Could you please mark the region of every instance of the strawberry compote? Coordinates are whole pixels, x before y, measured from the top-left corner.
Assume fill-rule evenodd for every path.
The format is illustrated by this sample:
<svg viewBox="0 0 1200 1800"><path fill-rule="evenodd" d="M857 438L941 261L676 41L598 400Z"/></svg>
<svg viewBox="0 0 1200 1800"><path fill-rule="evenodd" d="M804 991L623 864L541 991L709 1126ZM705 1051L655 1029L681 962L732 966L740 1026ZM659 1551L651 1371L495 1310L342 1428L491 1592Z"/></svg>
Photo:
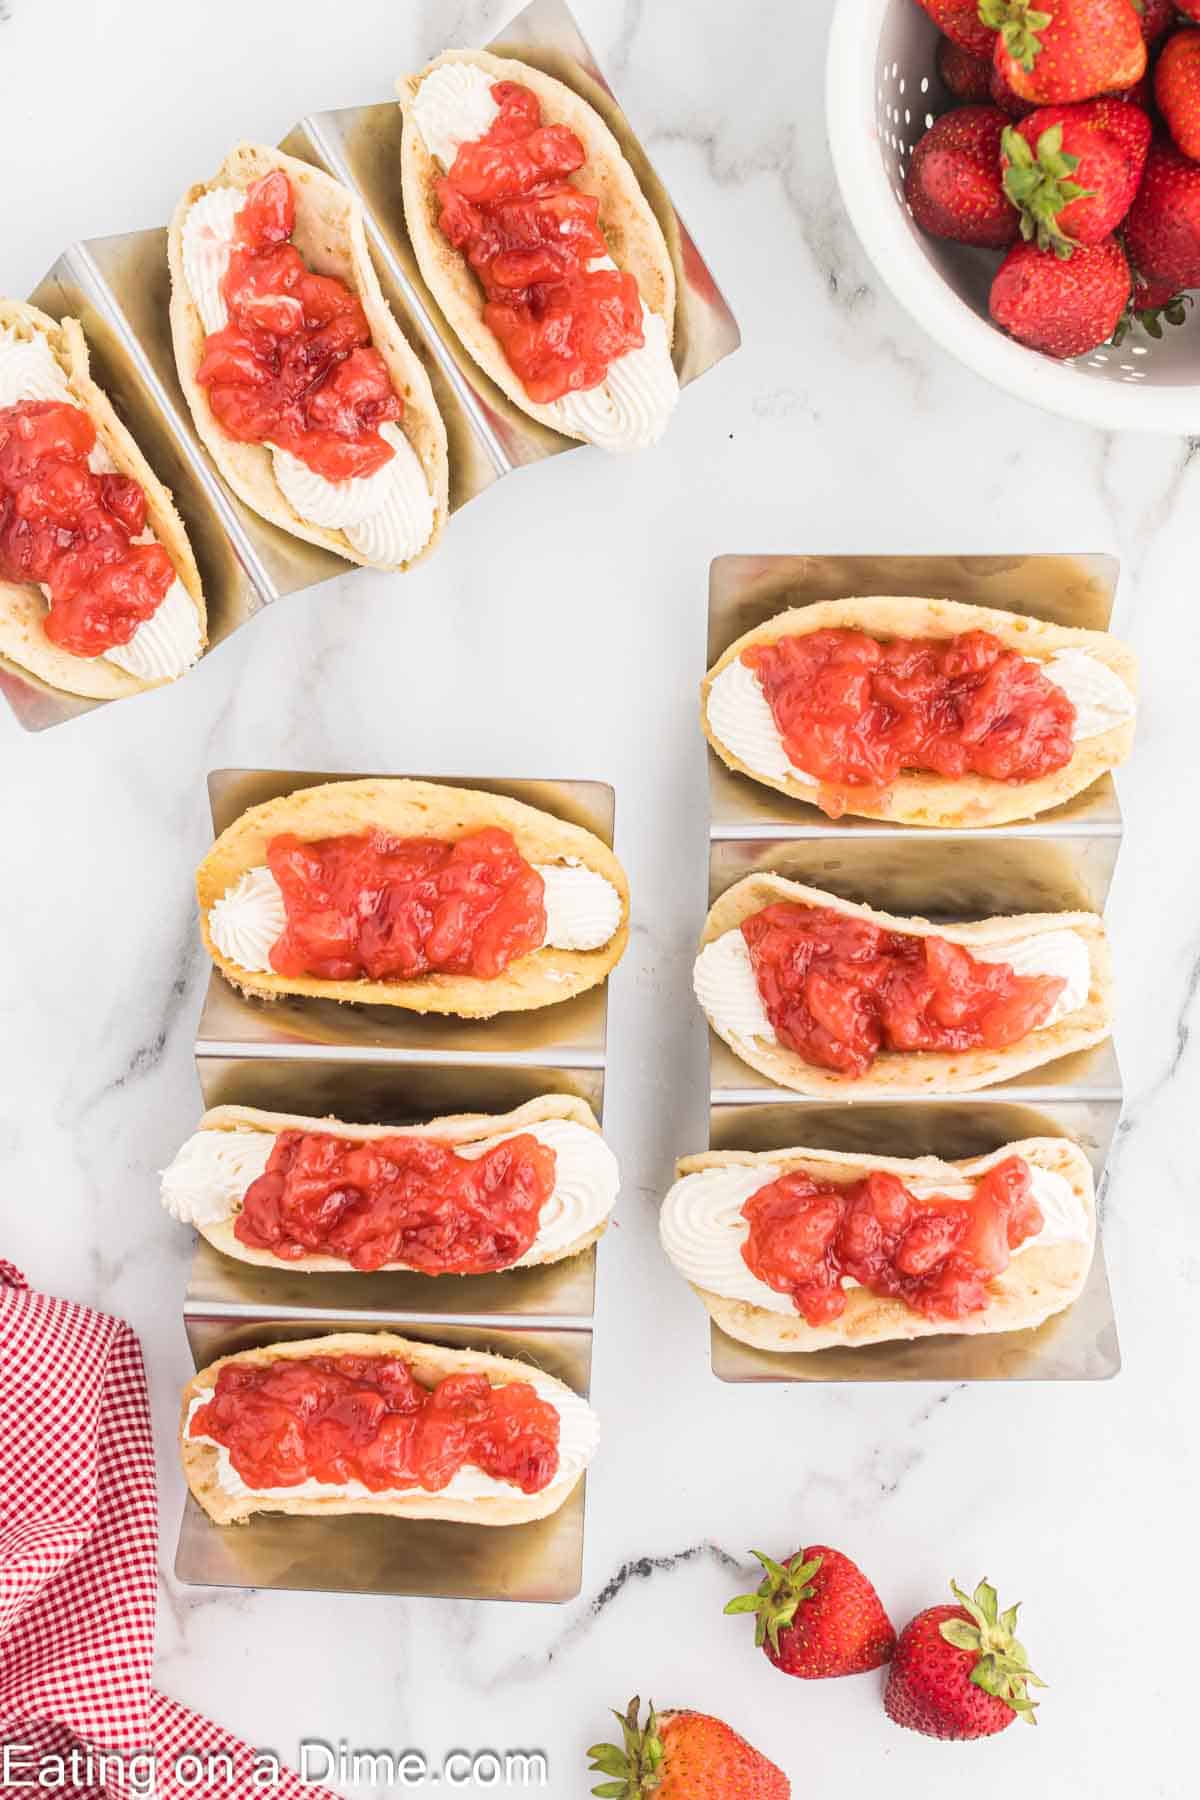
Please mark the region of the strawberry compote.
<svg viewBox="0 0 1200 1800"><path fill-rule="evenodd" d="M354 1141L328 1133L288 1131L279 1134L264 1174L249 1186L234 1231L240 1242L288 1261L319 1254L343 1259L361 1272L397 1263L431 1274L476 1274L509 1268L529 1250L535 1239L540 1211L555 1186L556 1153L528 1133L510 1138L478 1156L466 1157L436 1139L408 1134Z"/></svg>
<svg viewBox="0 0 1200 1800"><path fill-rule="evenodd" d="M397 838L379 830L306 842L289 833L275 837L268 846L268 864L283 893L287 916L286 928L271 950L271 967L280 974L334 980L395 980L445 972L494 979L516 960L542 946L547 927L542 876L520 854L511 833L488 827L451 843L429 838Z"/></svg>
<svg viewBox="0 0 1200 1800"><path fill-rule="evenodd" d="M856 630L833 629L780 639L745 650L743 660L758 677L794 767L832 788L884 790L905 770L956 778L973 774L1013 784L1031 782L1071 762L1076 711L1068 695L1030 662L989 633L975 629L946 640L896 639L884 642Z"/></svg>
<svg viewBox="0 0 1200 1800"><path fill-rule="evenodd" d="M403 408L381 354L373 347L367 319L358 297L338 278L312 273L290 240L295 224L294 197L288 176L277 169L253 185L236 219L234 245L221 286L229 323L207 337L195 380L206 389L212 412L231 438L286 450L331 482L372 475L395 455L377 427L401 419Z"/></svg>
<svg viewBox="0 0 1200 1800"><path fill-rule="evenodd" d="M560 1415L529 1383L518 1381L493 1389L484 1373L465 1373L447 1377L431 1389L421 1384L400 1356L344 1356L281 1359L268 1364L228 1364L219 1371L213 1398L194 1413L188 1435L209 1438L228 1449L233 1470L254 1491L297 1486L308 1480L340 1486L356 1480L373 1492L420 1488L434 1493L446 1488L461 1468L471 1466L530 1495L551 1485L559 1466Z"/></svg>
<svg viewBox="0 0 1200 1800"><path fill-rule="evenodd" d="M809 1325L820 1326L840 1318L847 1306L841 1278L849 1278L874 1295L900 1300L927 1319L954 1321L981 1310L988 1304L987 1284L1006 1270L1011 1253L1039 1233L1045 1220L1033 1195L1030 1169L1021 1157L1010 1157L979 1179L970 1202L944 1196L918 1200L894 1174L877 1171L847 1186L823 1185L804 1172L789 1173L754 1194L742 1209L751 1229L742 1253L750 1272L775 1291L790 1295Z"/></svg>
<svg viewBox="0 0 1200 1800"><path fill-rule="evenodd" d="M130 641L140 624L154 614L175 580L174 567L160 543L135 541L147 531L146 495L136 480L117 473L95 473L88 463L97 441L94 422L82 407L55 401L28 401L0 409L0 578L19 584L42 584L50 605L42 626L47 637L62 650L91 659Z"/></svg>
<svg viewBox="0 0 1200 1800"><path fill-rule="evenodd" d="M978 961L964 948L938 936L920 936L885 929L828 908L779 901L744 920L741 927L767 1015L781 1043L809 1063L860 1078L881 1052L995 1050L1015 1043L1044 1022L1067 983L1060 977L1016 974L1008 964Z"/></svg>
<svg viewBox="0 0 1200 1800"><path fill-rule="evenodd" d="M586 162L585 148L576 134L563 125L543 125L538 97L521 84L502 80L491 89L500 113L483 138L461 146L447 175L437 183L440 231L462 253L482 284L486 297L482 314L532 401L542 405L603 383L610 363L644 343L640 292L632 274L590 264L608 257L608 247L598 222L599 200L575 187L568 178Z"/></svg>

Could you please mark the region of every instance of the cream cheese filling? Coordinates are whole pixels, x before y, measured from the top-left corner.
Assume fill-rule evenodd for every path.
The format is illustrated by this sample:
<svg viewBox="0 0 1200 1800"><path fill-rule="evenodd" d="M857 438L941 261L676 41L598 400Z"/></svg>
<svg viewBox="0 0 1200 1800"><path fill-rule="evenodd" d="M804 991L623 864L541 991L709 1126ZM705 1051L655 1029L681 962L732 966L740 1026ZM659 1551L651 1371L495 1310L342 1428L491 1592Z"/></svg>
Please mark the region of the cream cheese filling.
<svg viewBox="0 0 1200 1800"><path fill-rule="evenodd" d="M757 1039L773 1045L779 1042L760 994L748 945L739 927L722 934L701 949L694 965L693 978L696 998L721 1035L736 1045ZM1043 975L1061 978L1067 983L1040 1029L1053 1025L1085 1005L1090 989L1090 958L1086 942L1075 929L1053 929L1032 933L1002 945L966 945L970 955L978 961L1009 964L1019 976Z"/></svg>
<svg viewBox="0 0 1200 1800"><path fill-rule="evenodd" d="M621 924L622 905L619 893L607 879L572 857L555 864L534 865L544 881L547 930L542 947L577 951L597 949L609 942ZM251 973L270 973L270 950L285 929L286 913L282 892L268 868L258 867L246 872L213 906L208 919L210 935L221 956Z"/></svg>
<svg viewBox="0 0 1200 1800"><path fill-rule="evenodd" d="M767 781L791 780L804 785L819 786L817 779L793 763L756 672L738 656L713 679L706 699L709 728L728 751L752 773ZM1047 660L1028 658L1051 681L1066 693L1077 711L1073 737L1077 743L1103 734L1134 717L1136 701L1119 675L1086 649L1064 649Z"/></svg>
<svg viewBox="0 0 1200 1800"><path fill-rule="evenodd" d="M666 321L642 303L644 343L610 363L602 384L566 395L546 407L559 428L613 453L630 452L651 446L662 437L678 399L679 387L671 357ZM449 62L432 71L418 87L410 114L429 152L448 171L462 145L483 138L500 111L492 96L493 78L477 65ZM610 257L598 258L591 267L617 267Z"/></svg>
<svg viewBox="0 0 1200 1800"><path fill-rule="evenodd" d="M197 607L177 575L153 615L140 623L130 639L105 651L102 658L144 682L158 682L176 679L198 660L202 646L202 627ZM29 401L48 401L80 406L61 367L40 331L31 339L20 338L14 328L0 327L0 409ZM114 473L117 467L98 437L88 460L94 474ZM149 528L134 541L140 543L156 541ZM48 601L50 592L44 584L38 584Z"/></svg>
<svg viewBox="0 0 1200 1800"><path fill-rule="evenodd" d="M356 551L374 565L391 568L412 560L428 543L435 525L436 503L418 455L398 423L382 424L379 432L394 453L374 474L335 482L325 478L292 453L270 445L276 482L297 515L313 526L341 530ZM185 280L207 334L221 330L229 320L221 288L231 255L237 217L246 195L235 187L220 187L207 191L188 209L182 233Z"/></svg>
<svg viewBox="0 0 1200 1800"><path fill-rule="evenodd" d="M783 1168L729 1166L699 1171L678 1179L667 1195L660 1214L660 1239L665 1253L686 1280L705 1291L782 1315L797 1314L791 1295L778 1292L753 1274L741 1253L751 1231L742 1209L751 1197L783 1175ZM1045 1218L1042 1230L1013 1253L1015 1260L1032 1248L1090 1241L1090 1224L1083 1204L1063 1174L1030 1165L1033 1194ZM941 1195L968 1203L976 1189L974 1181L939 1182L931 1178L901 1179L918 1200ZM846 1276L841 1283L847 1289L861 1285Z"/></svg>
<svg viewBox="0 0 1200 1800"><path fill-rule="evenodd" d="M211 1399L211 1392L194 1397L189 1408L184 1432L190 1442L210 1445L217 1451L217 1483L229 1497L264 1499L379 1499L404 1496L431 1497L430 1491L418 1487L373 1491L356 1479L341 1485L323 1483L311 1478L292 1486L250 1489L234 1469L228 1448L206 1435L192 1437L191 1426L196 1412ZM559 1465L554 1480L541 1496L571 1486L595 1456L599 1441L599 1419L586 1401L531 1369L526 1379L542 1399L553 1405L560 1418ZM439 1491L440 1497L464 1501L514 1497L521 1492L514 1484L500 1480L469 1464L459 1469L447 1486Z"/></svg>
<svg viewBox="0 0 1200 1800"><path fill-rule="evenodd" d="M550 1256L559 1255L603 1224L615 1206L620 1180L617 1159L600 1134L574 1120L554 1119L452 1146L456 1154L471 1161L517 1136L531 1136L555 1154L554 1187L541 1208L535 1242L512 1267L530 1266ZM161 1178L161 1203L175 1219L201 1227L214 1225L236 1217L249 1187L264 1173L276 1141L276 1133L241 1127L230 1130L202 1128L187 1140Z"/></svg>

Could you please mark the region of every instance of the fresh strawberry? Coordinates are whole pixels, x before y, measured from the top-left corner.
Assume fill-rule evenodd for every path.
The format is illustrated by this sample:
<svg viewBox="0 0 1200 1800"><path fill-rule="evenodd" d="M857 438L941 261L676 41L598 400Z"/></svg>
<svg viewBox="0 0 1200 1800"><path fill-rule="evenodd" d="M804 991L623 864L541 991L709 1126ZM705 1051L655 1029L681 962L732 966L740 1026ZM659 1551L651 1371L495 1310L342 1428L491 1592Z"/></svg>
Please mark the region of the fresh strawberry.
<svg viewBox="0 0 1200 1800"><path fill-rule="evenodd" d="M1200 0L1134 0L1134 4L1139 12L1139 21L1143 37L1148 46L1153 46L1171 27L1176 21L1178 11L1189 12L1189 6L1193 9L1192 16L1200 17Z"/></svg>
<svg viewBox="0 0 1200 1800"><path fill-rule="evenodd" d="M1132 287L1131 271L1123 249L1114 237L1096 246L1077 249L1067 261L1028 242L1020 242L1007 254L993 281L990 297L991 317L1020 342L1058 358L1074 357L1109 341L1125 309Z"/></svg>
<svg viewBox="0 0 1200 1800"><path fill-rule="evenodd" d="M1097 245L1119 225L1133 202L1145 164L1153 129L1147 113L1112 96L1076 105L1040 109L1003 135L1003 185L1008 198L1020 211L1022 237L1067 258L1078 245Z"/></svg>
<svg viewBox="0 0 1200 1800"><path fill-rule="evenodd" d="M759 1551L752 1552L764 1568L764 1579L755 1592L729 1601L725 1614L756 1614L755 1641L775 1667L789 1675L809 1679L854 1675L880 1667L890 1659L896 1643L895 1631L872 1584L849 1557L823 1545L804 1548L782 1565Z"/></svg>
<svg viewBox="0 0 1200 1800"><path fill-rule="evenodd" d="M982 22L979 0L917 0L923 9L932 17L943 34L964 48L984 56L992 56L994 41L994 29Z"/></svg>
<svg viewBox="0 0 1200 1800"><path fill-rule="evenodd" d="M991 57L971 51L944 35L939 42L936 59L937 70L943 85L956 101L963 103L985 103L989 100L991 79L994 66Z"/></svg>
<svg viewBox="0 0 1200 1800"><path fill-rule="evenodd" d="M998 106L1012 118L1019 119L1026 117L1037 109L1036 104L1021 97L1010 87L999 69L993 62L991 79L989 85L989 92L992 103Z"/></svg>
<svg viewBox="0 0 1200 1800"><path fill-rule="evenodd" d="M996 1592L985 1580L970 1599L954 1583L950 1584L959 1604L935 1606L917 1615L900 1634L883 1702L888 1716L897 1724L937 1739L968 1740L996 1734L1008 1727L1018 1715L1035 1724L1035 1704L1028 1696L1028 1686L1045 1687L1029 1668L1025 1650L1015 1636L1018 1606L999 1613Z"/></svg>
<svg viewBox="0 0 1200 1800"><path fill-rule="evenodd" d="M1155 95L1164 120L1178 149L1191 160L1200 160L1200 28L1187 28L1171 36L1161 52L1154 75Z"/></svg>
<svg viewBox="0 0 1200 1800"><path fill-rule="evenodd" d="M980 19L998 30L995 46L996 67L1015 93L1040 105L1079 101L1132 86L1145 72L1148 51L1134 0L980 0Z"/></svg>
<svg viewBox="0 0 1200 1800"><path fill-rule="evenodd" d="M939 118L915 146L905 181L905 194L916 224L931 235L1000 250L1014 242L1019 233L1019 216L1005 195L1000 168L1001 139L1008 120L997 108L975 106L955 109Z"/></svg>
<svg viewBox="0 0 1200 1800"><path fill-rule="evenodd" d="M1150 149L1142 184L1125 223L1124 234L1129 256L1140 277L1160 291L1167 289L1174 293L1200 286L1200 165L1182 154L1171 142L1157 138Z"/></svg>
<svg viewBox="0 0 1200 1800"><path fill-rule="evenodd" d="M1192 20L1200 20L1200 0L1173 0L1175 10Z"/></svg>
<svg viewBox="0 0 1200 1800"><path fill-rule="evenodd" d="M656 1712L651 1704L645 1726L640 1723L641 1701L635 1697L624 1715L615 1713L623 1735L623 1745L596 1745L589 1752L591 1773L608 1777L590 1791L606 1800L638 1800L653 1794L656 1800L790 1800L791 1786L786 1776L727 1725L713 1716L687 1711Z"/></svg>

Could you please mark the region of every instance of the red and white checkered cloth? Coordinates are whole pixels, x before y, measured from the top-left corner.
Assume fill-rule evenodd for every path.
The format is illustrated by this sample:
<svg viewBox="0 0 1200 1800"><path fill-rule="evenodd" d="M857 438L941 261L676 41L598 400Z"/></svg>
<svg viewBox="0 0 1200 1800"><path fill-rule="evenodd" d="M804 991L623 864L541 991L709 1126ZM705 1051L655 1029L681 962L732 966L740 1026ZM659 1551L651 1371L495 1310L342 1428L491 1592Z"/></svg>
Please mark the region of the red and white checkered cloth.
<svg viewBox="0 0 1200 1800"><path fill-rule="evenodd" d="M202 1790L241 1799L268 1793L290 1800L333 1800L331 1794L284 1770L276 1786L252 1785L253 1754L249 1747L154 1689L151 1683L155 1630L157 1496L148 1392L138 1339L126 1324L78 1305L32 1292L13 1265L0 1260L0 1755L9 1746L10 1782L1 1786L35 1782L41 1757L78 1755L82 1778L54 1790L66 1800L146 1794L147 1771L154 1766L159 1800L197 1791L185 1765L182 1785L172 1770L181 1755L229 1755L235 1780ZM107 1751L104 1783L90 1782L85 1757L90 1749L94 1771Z"/></svg>

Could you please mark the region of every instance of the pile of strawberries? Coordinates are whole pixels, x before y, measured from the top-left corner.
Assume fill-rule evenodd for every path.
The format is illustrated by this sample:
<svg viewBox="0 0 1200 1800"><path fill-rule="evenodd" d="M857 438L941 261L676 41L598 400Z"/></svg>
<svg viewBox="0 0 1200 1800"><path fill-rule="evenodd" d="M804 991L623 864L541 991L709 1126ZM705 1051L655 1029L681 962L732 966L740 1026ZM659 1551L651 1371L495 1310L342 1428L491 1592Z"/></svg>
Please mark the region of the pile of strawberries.
<svg viewBox="0 0 1200 1800"><path fill-rule="evenodd" d="M898 1636L873 1584L848 1556L825 1545L811 1545L782 1562L755 1551L764 1576L756 1591L729 1601L725 1613L755 1615L755 1643L778 1671L807 1681L859 1675L890 1666L882 1704L894 1723L935 1738L964 1741L996 1735L1020 1717L1035 1723L1030 1686L1041 1687L1016 1636L1017 1606L1001 1611L995 1589L984 1580L971 1597L951 1583L955 1603L929 1607L916 1615ZM692 1711L651 1711L643 1723L639 1699L618 1717L623 1742L593 1746L590 1772L603 1778L591 1791L603 1800L790 1800L791 1786L783 1772L720 1719Z"/></svg>
<svg viewBox="0 0 1200 1800"><path fill-rule="evenodd" d="M917 0L942 31L937 64L942 83L958 104L935 121L914 149L906 180L906 197L917 225L933 235L1005 253L991 285L990 308L993 319L1020 342L1059 358L1078 356L1141 327L1156 337L1185 318L1189 290L1200 287L1200 23L1200 0Z"/></svg>

